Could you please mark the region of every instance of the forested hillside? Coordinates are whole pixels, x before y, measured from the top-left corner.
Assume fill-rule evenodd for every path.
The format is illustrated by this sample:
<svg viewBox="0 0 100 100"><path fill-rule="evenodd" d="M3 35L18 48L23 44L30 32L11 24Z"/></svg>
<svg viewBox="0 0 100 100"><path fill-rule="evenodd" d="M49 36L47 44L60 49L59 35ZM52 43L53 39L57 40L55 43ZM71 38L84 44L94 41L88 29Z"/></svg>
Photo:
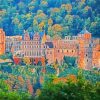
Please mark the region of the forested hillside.
<svg viewBox="0 0 100 100"><path fill-rule="evenodd" d="M75 35L81 31L85 26L89 32L90 31L95 37L100 37L100 6L99 0L0 0L0 27L4 29L6 33L6 35L14 35L23 34L24 30L26 30L30 32L40 32L44 30L47 31L45 32L51 36L55 36L53 35L58 34L63 37L66 35Z"/></svg>

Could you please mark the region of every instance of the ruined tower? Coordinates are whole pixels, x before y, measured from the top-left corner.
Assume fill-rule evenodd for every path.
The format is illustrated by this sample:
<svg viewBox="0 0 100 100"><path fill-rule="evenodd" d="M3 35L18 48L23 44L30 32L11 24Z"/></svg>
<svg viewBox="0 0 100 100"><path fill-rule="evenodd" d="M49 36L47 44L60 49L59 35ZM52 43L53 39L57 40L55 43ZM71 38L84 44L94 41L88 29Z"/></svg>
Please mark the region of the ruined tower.
<svg viewBox="0 0 100 100"><path fill-rule="evenodd" d="M85 69L91 69L92 65L92 53L93 55L92 50L92 44L91 33L86 30L86 28L85 28L80 32L79 36L79 40L78 38L79 42L79 49L78 62L79 67Z"/></svg>
<svg viewBox="0 0 100 100"><path fill-rule="evenodd" d="M0 28L0 55L4 54L5 52L5 33L2 28L1 30Z"/></svg>

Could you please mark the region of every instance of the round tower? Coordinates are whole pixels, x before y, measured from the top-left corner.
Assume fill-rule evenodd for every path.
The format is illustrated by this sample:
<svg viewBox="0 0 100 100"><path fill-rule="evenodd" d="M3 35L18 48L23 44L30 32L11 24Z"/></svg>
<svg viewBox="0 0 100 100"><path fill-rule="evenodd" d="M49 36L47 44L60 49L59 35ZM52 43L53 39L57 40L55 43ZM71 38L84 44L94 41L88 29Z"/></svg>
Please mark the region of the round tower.
<svg viewBox="0 0 100 100"><path fill-rule="evenodd" d="M3 55L5 52L5 33L2 28L1 30L0 28L0 55Z"/></svg>

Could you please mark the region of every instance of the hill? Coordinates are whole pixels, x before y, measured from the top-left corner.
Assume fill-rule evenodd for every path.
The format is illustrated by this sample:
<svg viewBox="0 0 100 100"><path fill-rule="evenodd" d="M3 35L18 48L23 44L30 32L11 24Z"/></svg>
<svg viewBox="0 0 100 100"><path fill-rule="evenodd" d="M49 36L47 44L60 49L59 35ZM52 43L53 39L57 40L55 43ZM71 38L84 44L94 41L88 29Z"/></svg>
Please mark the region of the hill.
<svg viewBox="0 0 100 100"><path fill-rule="evenodd" d="M99 0L0 0L0 28L3 28L5 31L7 36L8 35L14 35L23 34L24 30L26 30L30 32L40 32L44 30L45 30L48 35L53 36L56 34L57 34L63 37L66 35L75 35L81 31L85 26L89 32L90 31L95 37L100 37L100 33L99 35L100 29L100 6Z"/></svg>

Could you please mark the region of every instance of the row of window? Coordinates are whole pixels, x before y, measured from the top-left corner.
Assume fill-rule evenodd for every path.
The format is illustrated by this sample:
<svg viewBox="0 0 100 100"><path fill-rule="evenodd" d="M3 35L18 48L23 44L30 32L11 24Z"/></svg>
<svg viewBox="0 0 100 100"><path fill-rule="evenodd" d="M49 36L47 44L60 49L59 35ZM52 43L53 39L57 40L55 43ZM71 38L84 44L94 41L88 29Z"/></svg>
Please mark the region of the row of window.
<svg viewBox="0 0 100 100"><path fill-rule="evenodd" d="M73 52L72 53L77 51L73 50L58 50L58 53L64 53L68 52L66 53L71 52L69 53Z"/></svg>
<svg viewBox="0 0 100 100"><path fill-rule="evenodd" d="M36 52L30 51L32 52L25 52L24 55L27 56L40 56L44 53L38 51Z"/></svg>
<svg viewBox="0 0 100 100"><path fill-rule="evenodd" d="M65 39L70 40L78 39L77 35L76 37L67 37L66 35Z"/></svg>
<svg viewBox="0 0 100 100"><path fill-rule="evenodd" d="M74 50L57 50L58 53L64 53L66 52L69 53L67 52L72 53L70 52L74 53L76 51ZM52 51L47 51L47 54L52 54Z"/></svg>
<svg viewBox="0 0 100 100"><path fill-rule="evenodd" d="M28 45L26 45L23 47L28 49L29 48L41 48L41 46L39 45L35 46L29 45L31 46Z"/></svg>
<svg viewBox="0 0 100 100"><path fill-rule="evenodd" d="M24 41L26 42L22 42L25 44L40 44L40 41Z"/></svg>

